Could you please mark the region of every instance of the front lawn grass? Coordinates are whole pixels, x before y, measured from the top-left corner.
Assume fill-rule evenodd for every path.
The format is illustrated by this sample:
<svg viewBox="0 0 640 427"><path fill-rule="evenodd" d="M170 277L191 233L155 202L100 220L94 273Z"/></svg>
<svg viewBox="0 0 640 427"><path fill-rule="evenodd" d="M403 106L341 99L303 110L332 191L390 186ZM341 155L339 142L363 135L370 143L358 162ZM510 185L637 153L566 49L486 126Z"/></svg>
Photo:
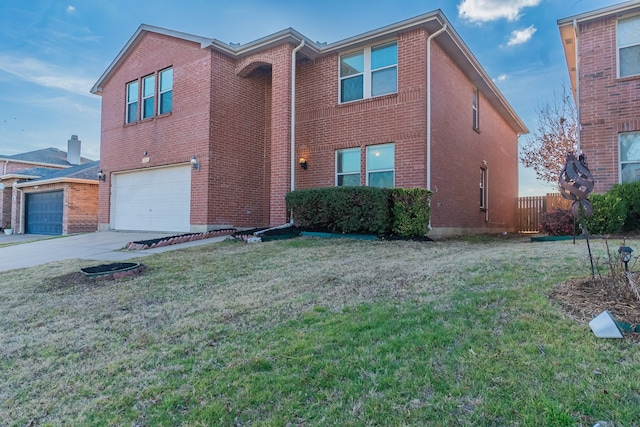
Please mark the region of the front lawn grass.
<svg viewBox="0 0 640 427"><path fill-rule="evenodd" d="M640 355L637 341L596 339L587 325L568 317L546 295L556 282L591 274L585 243L557 242L531 243L523 239L452 240L435 242L378 242L332 239L299 238L254 245L226 242L163 253L139 259L148 267L144 275L90 285L50 280L96 263L73 261L0 274L0 425L147 425L152 426L209 425L345 425L447 425L592 426L598 419L629 427L640 423ZM595 256L604 256L604 242L591 243Z"/></svg>

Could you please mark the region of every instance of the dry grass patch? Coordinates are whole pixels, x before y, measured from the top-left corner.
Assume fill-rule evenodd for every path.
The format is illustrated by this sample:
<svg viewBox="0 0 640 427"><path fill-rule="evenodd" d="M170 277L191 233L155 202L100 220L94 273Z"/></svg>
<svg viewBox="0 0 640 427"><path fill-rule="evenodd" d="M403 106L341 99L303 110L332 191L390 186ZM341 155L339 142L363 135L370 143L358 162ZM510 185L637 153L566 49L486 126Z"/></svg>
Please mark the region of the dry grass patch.
<svg viewBox="0 0 640 427"><path fill-rule="evenodd" d="M471 241L455 240L436 242L373 242L301 238L255 245L225 242L159 254L140 259L148 267L142 275L107 281L81 279L76 271L97 263L72 261L0 274L0 322L3 326L0 347L0 419L8 425L80 425L172 425L238 418L240 423L321 425L323 416L339 424L353 416L365 423L424 425L424 421L488 420L493 409L501 415L490 419L504 426L520 419L491 407L500 394L500 384L519 381L518 373L507 379L473 377L456 363L475 365L480 354L494 358L501 339L510 343L520 324L542 329L551 324L575 341L577 331L585 327L565 318L542 297L554 283L589 271L585 247L564 242L532 244L523 239ZM319 402L311 412L300 409L296 387L310 383L308 402ZM399 408L416 418L395 418ZM490 385L498 391L486 395L479 390ZM457 381L468 392L449 388ZM429 419L429 414L437 413L445 419Z"/></svg>

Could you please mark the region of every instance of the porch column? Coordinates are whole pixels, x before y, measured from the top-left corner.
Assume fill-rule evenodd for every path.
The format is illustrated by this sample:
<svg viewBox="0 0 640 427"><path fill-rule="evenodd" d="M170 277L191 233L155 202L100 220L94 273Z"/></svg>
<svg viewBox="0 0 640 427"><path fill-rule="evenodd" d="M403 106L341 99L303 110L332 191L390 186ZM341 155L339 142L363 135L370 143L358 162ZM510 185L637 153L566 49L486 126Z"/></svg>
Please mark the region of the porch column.
<svg viewBox="0 0 640 427"><path fill-rule="evenodd" d="M291 155L290 151L291 109L291 58L293 46L287 43L278 52L274 52L274 60L272 66L272 93L271 116L271 145L270 149L271 157L270 207L270 217L269 222L271 226L282 225L288 221L288 215L284 196L291 190L290 176Z"/></svg>

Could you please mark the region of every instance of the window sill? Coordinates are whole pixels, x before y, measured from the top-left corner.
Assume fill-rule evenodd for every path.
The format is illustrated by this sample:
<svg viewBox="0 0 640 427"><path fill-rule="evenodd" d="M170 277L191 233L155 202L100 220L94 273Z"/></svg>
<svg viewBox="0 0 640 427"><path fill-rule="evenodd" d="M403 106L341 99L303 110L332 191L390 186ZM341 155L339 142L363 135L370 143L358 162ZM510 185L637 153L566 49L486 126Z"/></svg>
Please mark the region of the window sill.
<svg viewBox="0 0 640 427"><path fill-rule="evenodd" d="M154 120L163 118L168 117L172 115L172 111L167 113L163 113L162 115L159 115L139 120L134 122L126 123L122 126L125 127L132 127L137 125L154 121Z"/></svg>
<svg viewBox="0 0 640 427"><path fill-rule="evenodd" d="M363 103L377 101L383 99L397 98L398 97L398 93L396 91L395 93L385 94L386 95L381 95L374 97L359 99L351 101L343 102L338 102L338 107L347 106L353 105L357 103Z"/></svg>
<svg viewBox="0 0 640 427"><path fill-rule="evenodd" d="M625 82L639 80L640 78L640 74L636 75L623 77L617 77L616 80L617 83L623 83Z"/></svg>

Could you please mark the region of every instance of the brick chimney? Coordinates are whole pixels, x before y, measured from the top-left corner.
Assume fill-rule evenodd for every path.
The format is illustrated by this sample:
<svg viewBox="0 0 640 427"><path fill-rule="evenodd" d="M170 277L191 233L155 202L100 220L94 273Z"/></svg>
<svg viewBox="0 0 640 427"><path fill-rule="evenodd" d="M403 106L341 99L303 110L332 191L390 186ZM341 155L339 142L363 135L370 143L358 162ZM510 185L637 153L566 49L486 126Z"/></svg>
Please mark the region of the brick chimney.
<svg viewBox="0 0 640 427"><path fill-rule="evenodd" d="M75 165L79 165L81 157L81 141L79 140L77 135L72 135L70 140L68 140L67 160L70 164Z"/></svg>

